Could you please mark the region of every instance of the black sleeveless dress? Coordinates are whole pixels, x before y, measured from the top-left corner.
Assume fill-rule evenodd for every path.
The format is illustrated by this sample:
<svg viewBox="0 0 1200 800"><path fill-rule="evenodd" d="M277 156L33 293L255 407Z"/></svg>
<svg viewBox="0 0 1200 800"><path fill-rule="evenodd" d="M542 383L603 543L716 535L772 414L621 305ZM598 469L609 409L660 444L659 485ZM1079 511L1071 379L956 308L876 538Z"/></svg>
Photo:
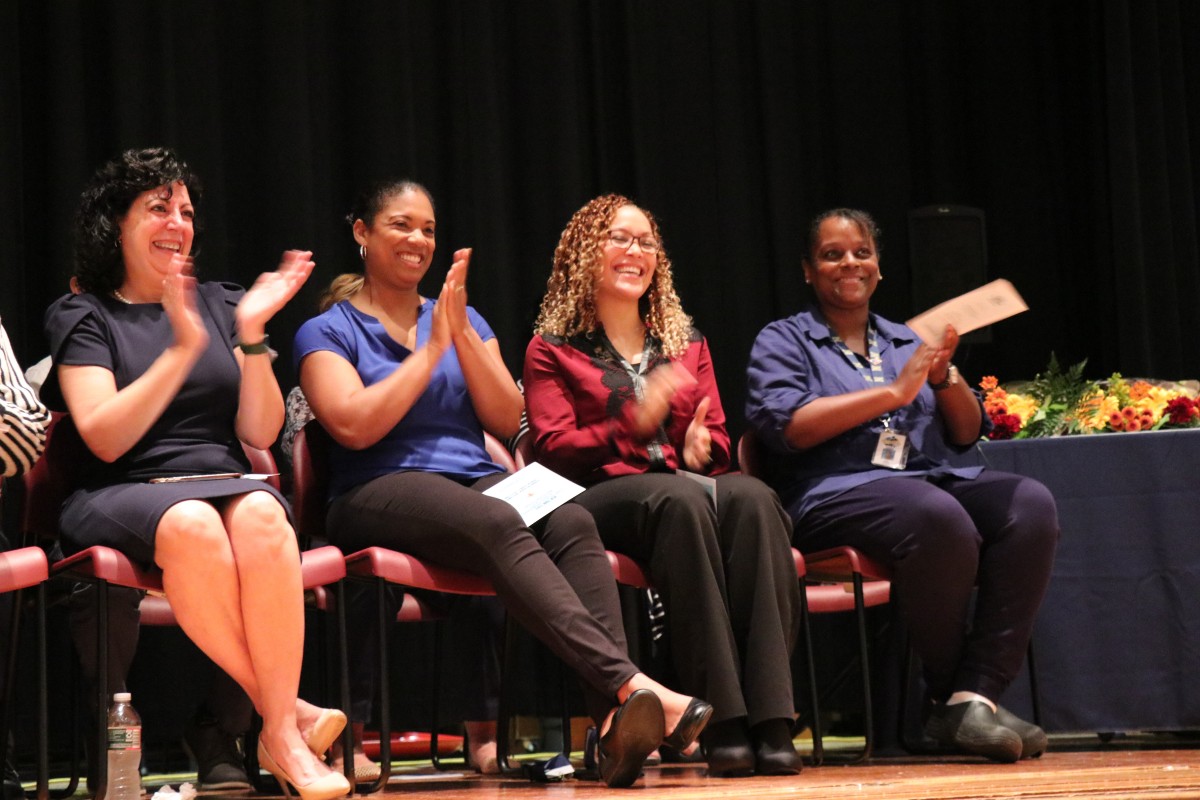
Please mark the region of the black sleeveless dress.
<svg viewBox="0 0 1200 800"><path fill-rule="evenodd" d="M245 290L232 284L211 282L198 285L197 308L209 332L210 343L170 405L132 449L110 464L87 453L83 463L74 465L76 490L64 504L60 520L62 549L67 555L97 544L113 547L141 564L153 565L155 531L164 512L173 505L188 499L217 500L260 490L272 493L291 516L282 494L264 482L244 479L225 479L166 484L147 483L150 478L204 473L249 472L250 467L234 430L241 377L233 351L236 334L233 311ZM119 391L142 375L175 338L168 319L161 304L125 304L114 299L85 293L61 297L46 311L45 324L54 364L102 366L112 371ZM43 399L52 409L66 410L53 368L43 390Z"/></svg>

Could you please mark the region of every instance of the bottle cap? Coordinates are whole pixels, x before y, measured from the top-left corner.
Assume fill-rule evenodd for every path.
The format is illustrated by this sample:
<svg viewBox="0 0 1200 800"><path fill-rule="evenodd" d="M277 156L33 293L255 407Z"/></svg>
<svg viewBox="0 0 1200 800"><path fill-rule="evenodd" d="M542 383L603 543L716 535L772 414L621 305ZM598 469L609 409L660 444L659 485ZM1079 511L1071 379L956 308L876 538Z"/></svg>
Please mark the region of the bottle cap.
<svg viewBox="0 0 1200 800"><path fill-rule="evenodd" d="M121 692L114 694L113 698L114 702L119 703L131 703L131 693L127 692Z"/></svg>

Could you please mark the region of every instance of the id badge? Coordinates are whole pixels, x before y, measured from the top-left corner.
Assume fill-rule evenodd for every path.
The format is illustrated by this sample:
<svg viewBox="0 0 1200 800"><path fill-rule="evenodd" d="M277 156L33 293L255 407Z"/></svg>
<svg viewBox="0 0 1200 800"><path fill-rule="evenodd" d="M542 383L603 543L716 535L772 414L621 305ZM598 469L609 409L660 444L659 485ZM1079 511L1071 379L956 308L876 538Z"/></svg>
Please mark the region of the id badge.
<svg viewBox="0 0 1200 800"><path fill-rule="evenodd" d="M906 435L897 432L891 429L885 428L880 434L871 463L874 465L895 470L903 470L906 465L909 446Z"/></svg>

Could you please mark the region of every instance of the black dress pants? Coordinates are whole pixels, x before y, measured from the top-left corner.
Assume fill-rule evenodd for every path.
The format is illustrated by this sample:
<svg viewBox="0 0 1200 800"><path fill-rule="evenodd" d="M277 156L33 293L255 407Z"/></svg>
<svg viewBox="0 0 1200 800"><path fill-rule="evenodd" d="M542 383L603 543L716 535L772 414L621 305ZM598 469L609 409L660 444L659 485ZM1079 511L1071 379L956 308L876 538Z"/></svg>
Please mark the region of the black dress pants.
<svg viewBox="0 0 1200 800"><path fill-rule="evenodd" d="M885 478L852 489L823 502L805 514L795 527L797 547L809 552L847 544L892 568L893 597L924 667L931 698L939 703L956 691L973 691L995 701L1018 675L1049 580L1059 533L1056 506L1048 489L1034 479L987 469L973 480L947 476L927 479L920 476ZM974 616L970 617L972 593L978 585Z"/></svg>
<svg viewBox="0 0 1200 800"><path fill-rule="evenodd" d="M529 529L509 503L483 495L482 491L506 477L502 474L485 477L466 485L436 473L402 472L383 476L344 492L330 507L327 529L331 542L348 552L370 546L389 547L435 563L480 574L492 582L507 610L582 679L588 713L599 724L616 703L617 690L639 671L628 659L616 585L592 517L582 507L568 502Z"/></svg>
<svg viewBox="0 0 1200 800"><path fill-rule="evenodd" d="M592 486L575 500L591 512L607 547L648 563L651 577L663 598L672 658L683 691L704 698L714 705L714 723L745 716L750 725L776 718L792 719L794 713L790 659L800 623L799 585L790 548L790 521L774 492L757 479L742 475L718 476L716 510L705 489L693 480L670 472L615 477Z"/></svg>

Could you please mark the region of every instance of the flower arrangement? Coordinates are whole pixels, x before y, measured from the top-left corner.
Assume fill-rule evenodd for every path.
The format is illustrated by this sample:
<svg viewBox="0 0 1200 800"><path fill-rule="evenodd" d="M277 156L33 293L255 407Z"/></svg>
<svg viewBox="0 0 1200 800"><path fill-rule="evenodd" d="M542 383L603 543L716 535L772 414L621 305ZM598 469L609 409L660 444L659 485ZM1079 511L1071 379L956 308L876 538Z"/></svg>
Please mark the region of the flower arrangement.
<svg viewBox="0 0 1200 800"><path fill-rule="evenodd" d="M1200 399L1194 386L1145 380L1129 380L1117 373L1102 381L1090 381L1082 377L1086 360L1063 371L1052 353L1047 370L1028 383L1003 388L993 375L980 380L985 411L994 423L990 439L1015 439L1074 434L1150 430L1165 428L1200 427Z"/></svg>

